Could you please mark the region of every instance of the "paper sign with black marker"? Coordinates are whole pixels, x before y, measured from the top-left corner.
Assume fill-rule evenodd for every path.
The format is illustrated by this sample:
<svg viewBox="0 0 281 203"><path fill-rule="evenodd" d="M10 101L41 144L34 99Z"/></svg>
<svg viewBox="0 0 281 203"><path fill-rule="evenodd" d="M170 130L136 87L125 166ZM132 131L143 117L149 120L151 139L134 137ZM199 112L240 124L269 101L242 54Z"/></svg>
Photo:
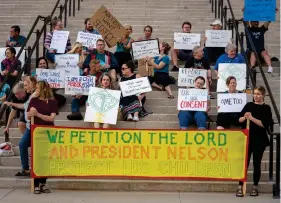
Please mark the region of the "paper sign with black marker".
<svg viewBox="0 0 281 203"><path fill-rule="evenodd" d="M137 41L132 43L132 51L134 60L142 59L147 57L153 57L158 56L160 55L159 44L158 39L152 39L154 40Z"/></svg>
<svg viewBox="0 0 281 203"><path fill-rule="evenodd" d="M207 70L203 69L184 68L183 68L181 68L179 69L178 82L178 86L183 87L194 87L195 85L195 79L199 76L201 76L205 78L205 81L206 81L207 81ZM207 83L205 82L204 87L205 88L206 88L206 84Z"/></svg>
<svg viewBox="0 0 281 203"><path fill-rule="evenodd" d="M218 96L217 100L218 112L226 113L235 112L241 112L247 102L247 94L245 93L219 93Z"/></svg>
<svg viewBox="0 0 281 203"><path fill-rule="evenodd" d="M143 77L141 78L137 78L132 80L121 82L120 83L119 82L122 93L122 96L125 97L133 95L135 95L152 91L152 90L151 86L147 77Z"/></svg>
<svg viewBox="0 0 281 203"><path fill-rule="evenodd" d="M178 100L177 109L179 110L198 111L205 111L207 110L208 102L207 103L208 97L208 90L206 89L194 89L196 88L187 89L179 88L178 93Z"/></svg>
<svg viewBox="0 0 281 203"><path fill-rule="evenodd" d="M177 49L187 50L191 50L196 46L200 46L201 35L200 34L182 33L174 33L174 48Z"/></svg>

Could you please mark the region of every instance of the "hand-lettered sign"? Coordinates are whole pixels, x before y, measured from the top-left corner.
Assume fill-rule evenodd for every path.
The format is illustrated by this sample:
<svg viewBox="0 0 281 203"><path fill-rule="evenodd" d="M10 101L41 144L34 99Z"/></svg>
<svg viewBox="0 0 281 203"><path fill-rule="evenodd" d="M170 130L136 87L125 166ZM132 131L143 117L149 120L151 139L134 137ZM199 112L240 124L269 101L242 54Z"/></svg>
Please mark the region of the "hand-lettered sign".
<svg viewBox="0 0 281 203"><path fill-rule="evenodd" d="M65 95L88 95L90 87L95 87L95 77L93 76L66 76L65 79Z"/></svg>
<svg viewBox="0 0 281 203"><path fill-rule="evenodd" d="M55 53L65 53L66 45L67 45L67 41L69 37L69 31L61 31L55 30L53 33L53 34L50 47L51 49L55 49L58 51Z"/></svg>
<svg viewBox="0 0 281 203"><path fill-rule="evenodd" d="M139 59L138 62L138 74L142 76L143 77L148 76L152 76L154 72L153 73L154 67L147 63L145 59Z"/></svg>
<svg viewBox="0 0 281 203"><path fill-rule="evenodd" d="M126 31L125 29L119 21L107 10L105 6L101 6L97 11L92 17L90 20L92 24L99 32L107 43L108 47L110 48L116 45L119 38L123 37L125 35Z"/></svg>
<svg viewBox="0 0 281 203"><path fill-rule="evenodd" d="M65 72L63 70L45 69L37 68L36 71L36 75L37 81L47 81L51 88L64 88L65 82L64 83Z"/></svg>
<svg viewBox="0 0 281 203"><path fill-rule="evenodd" d="M149 57L154 57L160 55L159 44L158 39L151 39L153 40L137 41L132 43L132 48L133 56L134 60L142 59L148 56Z"/></svg>
<svg viewBox="0 0 281 203"><path fill-rule="evenodd" d="M247 102L247 94L245 93L221 93L217 95L217 100L218 112L222 112L226 113L231 112L241 112Z"/></svg>
<svg viewBox="0 0 281 203"><path fill-rule="evenodd" d="M96 42L98 39L102 39L102 36L100 35L89 33L83 32L82 31L78 32L78 33L76 41L81 43L84 47L88 47L89 49L89 47L96 48Z"/></svg>
<svg viewBox="0 0 281 203"><path fill-rule="evenodd" d="M60 55L55 55L56 67L54 67L58 70L64 70L65 72L65 76L79 76L80 74L79 68L77 64L78 64L79 60L79 55L77 54L64 54Z"/></svg>
<svg viewBox="0 0 281 203"><path fill-rule="evenodd" d="M214 130L194 131L165 130L121 129L81 129L73 127L67 128L54 126L32 126L31 130L32 156L32 168L31 173L33 178L38 177L89 177L102 178L106 177L111 178L131 178L133 177L152 180L167 179L173 180L200 179L213 180L246 181L248 132L247 130L222 130L218 131Z"/></svg>
<svg viewBox="0 0 281 203"><path fill-rule="evenodd" d="M196 46L200 46L201 34L182 33L181 33L174 33L174 47L175 49L186 50L191 50Z"/></svg>
<svg viewBox="0 0 281 203"><path fill-rule="evenodd" d="M151 86L147 77L143 77L141 78L137 78L135 79L122 82L119 83L122 92L122 96L125 97L133 95L135 95L152 91L152 90Z"/></svg>
<svg viewBox="0 0 281 203"><path fill-rule="evenodd" d="M106 89L95 87L91 87L89 93L88 99L85 116L84 121L89 122L105 123L110 124L116 124L119 105L121 93L121 91Z"/></svg>
<svg viewBox="0 0 281 203"><path fill-rule="evenodd" d="M6 57L6 56L5 52L7 48L0 48L0 64ZM25 62L25 50L23 50L19 58L19 59L21 63L22 68ZM22 47L14 47L16 51L16 55L18 54L21 48Z"/></svg>
<svg viewBox="0 0 281 203"><path fill-rule="evenodd" d="M206 80L207 82L207 70L203 69L184 68L181 68L179 69L178 82L178 86L184 87L194 87L195 79L199 76L201 76L205 78L205 82ZM206 88L206 82L205 83L204 87Z"/></svg>
<svg viewBox="0 0 281 203"><path fill-rule="evenodd" d="M244 9L244 21L275 21L276 10L276 0L245 0Z"/></svg>
<svg viewBox="0 0 281 203"><path fill-rule="evenodd" d="M207 103L208 97L208 90L206 89L197 89L193 88L187 89L179 88L178 93L178 102L177 109L179 110L198 111L206 111L208 106L208 101Z"/></svg>
<svg viewBox="0 0 281 203"><path fill-rule="evenodd" d="M219 65L218 74L219 78L217 84L217 92L224 92L228 90L228 88L226 84L226 81L229 76L233 76L236 78L237 86L237 90L239 90L241 91L246 89L246 64L230 63L220 63Z"/></svg>
<svg viewBox="0 0 281 203"><path fill-rule="evenodd" d="M205 33L207 39L205 43L205 46L208 47L226 47L227 44L231 42L232 34L231 30L206 30Z"/></svg>

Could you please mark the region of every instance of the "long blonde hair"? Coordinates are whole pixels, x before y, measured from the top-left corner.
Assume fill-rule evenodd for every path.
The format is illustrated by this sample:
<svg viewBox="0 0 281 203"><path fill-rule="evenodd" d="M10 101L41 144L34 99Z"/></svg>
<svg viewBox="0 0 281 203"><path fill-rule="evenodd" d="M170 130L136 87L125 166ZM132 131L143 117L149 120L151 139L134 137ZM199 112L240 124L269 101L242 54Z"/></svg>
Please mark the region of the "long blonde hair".
<svg viewBox="0 0 281 203"><path fill-rule="evenodd" d="M73 46L71 50L68 52L66 53L69 54L77 54L75 53L77 48L82 48L83 50L83 46L80 42L76 42ZM79 54L79 63L83 63L85 59L85 56L83 54Z"/></svg>
<svg viewBox="0 0 281 203"><path fill-rule="evenodd" d="M38 81L37 84L39 86L39 90L40 92L38 96L37 94L38 98L40 97L43 97L45 99L53 99L54 97L53 92L49 84L47 83L49 82L43 81Z"/></svg>

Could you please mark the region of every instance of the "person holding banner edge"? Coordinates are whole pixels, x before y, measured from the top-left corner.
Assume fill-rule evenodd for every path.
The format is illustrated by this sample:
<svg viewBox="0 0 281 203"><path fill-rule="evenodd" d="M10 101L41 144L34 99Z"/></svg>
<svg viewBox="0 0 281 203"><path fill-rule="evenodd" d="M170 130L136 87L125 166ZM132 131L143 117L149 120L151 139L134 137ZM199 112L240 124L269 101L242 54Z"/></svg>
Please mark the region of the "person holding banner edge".
<svg viewBox="0 0 281 203"><path fill-rule="evenodd" d="M247 128L246 127L246 121L250 120L248 149L247 166L249 166L250 158L253 153L253 165L254 169L253 178L254 184L251 191L250 196L259 196L258 188L258 184L260 179L261 173L261 163L264 151L269 144L269 139L267 133L267 129L273 127L273 120L270 106L264 103L265 94L266 92L264 86L259 86L254 89L254 102L247 103L241 112L239 122L243 124L243 129ZM243 197L243 182L240 181L236 194L237 197Z"/></svg>

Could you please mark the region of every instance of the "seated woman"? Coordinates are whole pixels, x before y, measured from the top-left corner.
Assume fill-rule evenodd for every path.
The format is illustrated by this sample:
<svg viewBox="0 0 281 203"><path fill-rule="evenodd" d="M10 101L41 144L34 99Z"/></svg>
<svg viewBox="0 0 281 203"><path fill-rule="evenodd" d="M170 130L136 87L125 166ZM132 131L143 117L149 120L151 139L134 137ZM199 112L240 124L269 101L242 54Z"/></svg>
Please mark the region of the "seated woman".
<svg viewBox="0 0 281 203"><path fill-rule="evenodd" d="M228 128L232 125L236 126L240 126L239 120L240 116L240 113L218 113L217 120L217 129L223 129ZM226 84L229 89L226 93L242 93L242 91L239 91L236 89L237 85L236 78L232 76L229 76L226 81ZM219 110L219 105L218 108Z"/></svg>
<svg viewBox="0 0 281 203"><path fill-rule="evenodd" d="M58 104L58 106L59 108L63 106L66 102L66 98L62 95L56 93L56 91L57 91L59 90L54 88L52 89L54 97ZM45 69L49 69L48 65L48 61L43 57L41 57L37 59L37 63L36 63L38 68ZM32 74L32 76L36 76L36 71L33 71Z"/></svg>
<svg viewBox="0 0 281 203"><path fill-rule="evenodd" d="M208 99L207 108L206 112L200 111L192 111L180 110L178 116L179 121L181 130L187 130L189 124L193 122L194 119L196 124L199 130L204 130L207 128L206 124L208 116L207 114L210 110L211 108L211 104L209 96ZM198 76L195 80L195 88L198 89L203 89L205 82L205 81L204 77L200 76Z"/></svg>
<svg viewBox="0 0 281 203"><path fill-rule="evenodd" d="M98 87L105 89L113 89L113 81L109 73L105 73L100 77ZM94 124L94 128L100 128L100 124L101 124L102 128L110 128L110 124L106 123L100 123L95 122Z"/></svg>
<svg viewBox="0 0 281 203"><path fill-rule="evenodd" d="M16 58L16 52L15 48L11 47L10 47L6 49L5 53L6 57L1 63L1 72L0 79L2 82L7 75L10 70L10 75L9 75L7 80L6 83L12 88L17 78L18 74L21 69L21 61Z"/></svg>
<svg viewBox="0 0 281 203"><path fill-rule="evenodd" d="M83 73L83 64L85 59L87 55L84 51L83 53L83 45L80 43L78 42L77 41L69 52L66 53L69 54L79 54L79 61L77 65L79 66L80 70L80 75L84 74Z"/></svg>
<svg viewBox="0 0 281 203"><path fill-rule="evenodd" d="M114 55L118 62L119 66L119 68L115 70L117 74L122 74L120 66L125 63L131 60L132 60L130 52L131 51L131 47L133 40L130 36L130 35L132 32L132 26L128 25L124 25L124 29L125 28L127 32L126 32L125 36L124 36L117 42L116 51L114 54Z"/></svg>
<svg viewBox="0 0 281 203"><path fill-rule="evenodd" d="M164 42L163 41L160 45L160 56L155 57L151 60L148 56L146 59L147 62L154 67L154 76L152 79L152 86L156 88L164 91L166 90L168 94L168 98L170 99L174 99L174 97L172 94L172 92L169 85L170 78L169 77L169 68L170 60L168 55L171 48L168 43ZM162 85L162 87L158 86L161 85Z"/></svg>
<svg viewBox="0 0 281 203"><path fill-rule="evenodd" d="M152 26L148 25L144 27L144 36L143 37L139 37L138 40L138 41L147 40L153 39L152 36L153 29Z"/></svg>
<svg viewBox="0 0 281 203"><path fill-rule="evenodd" d="M58 106L56 101L53 97L53 93L52 90L49 85L46 81L39 81L36 86L35 97L31 99L29 105L27 109L28 114L28 118L30 121L31 117L34 117L34 123L35 125L39 125L54 126L55 115L56 116L58 112ZM50 190L46 188L46 178L35 178L34 181L34 194L46 193L50 193ZM30 132L29 135L25 134L24 136L30 136L24 141L26 141L25 146L30 146L31 134ZM29 155L26 153L24 158L28 161L28 157L25 156ZM28 141L29 143L26 142ZM27 152L27 147L26 150Z"/></svg>
<svg viewBox="0 0 281 203"><path fill-rule="evenodd" d="M244 57L240 54L236 53L237 48L236 45L232 44L229 43L226 47L225 50L226 53L222 55L218 58L214 67L215 72L218 77L218 71L220 62L221 63L245 63L245 61Z"/></svg>
<svg viewBox="0 0 281 203"><path fill-rule="evenodd" d="M124 119L125 119L128 121L139 121L139 114L141 110L141 104L139 99L138 96L134 95L130 96L125 97L121 96L120 103L121 111ZM120 82L122 82L138 78L140 78L140 75L135 73L134 72L134 62L132 61L130 61L122 65L122 75L124 75L120 78Z"/></svg>

